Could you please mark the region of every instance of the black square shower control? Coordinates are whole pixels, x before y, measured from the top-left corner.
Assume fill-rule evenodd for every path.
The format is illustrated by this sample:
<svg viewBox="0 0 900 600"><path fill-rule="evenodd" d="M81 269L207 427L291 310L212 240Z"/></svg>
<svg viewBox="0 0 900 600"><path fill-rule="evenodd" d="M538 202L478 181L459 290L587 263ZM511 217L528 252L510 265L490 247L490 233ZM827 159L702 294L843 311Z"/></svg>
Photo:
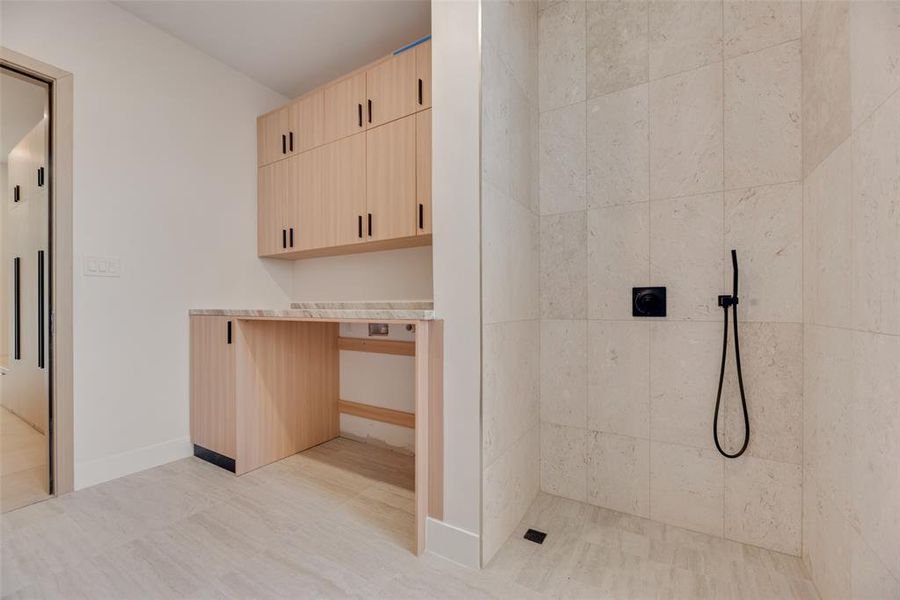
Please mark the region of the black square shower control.
<svg viewBox="0 0 900 600"><path fill-rule="evenodd" d="M632 290L632 315L635 317L666 317L666 287L634 287Z"/></svg>

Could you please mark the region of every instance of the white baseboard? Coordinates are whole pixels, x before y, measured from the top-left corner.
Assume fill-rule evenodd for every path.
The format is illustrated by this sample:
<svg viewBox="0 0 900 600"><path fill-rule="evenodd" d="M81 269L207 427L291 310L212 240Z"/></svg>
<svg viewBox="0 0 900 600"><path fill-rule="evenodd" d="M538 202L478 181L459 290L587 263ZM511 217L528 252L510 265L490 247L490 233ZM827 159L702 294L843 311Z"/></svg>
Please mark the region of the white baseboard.
<svg viewBox="0 0 900 600"><path fill-rule="evenodd" d="M193 455L193 447L188 436L181 438L135 449L83 463L76 464L74 469L75 489L81 489Z"/></svg>
<svg viewBox="0 0 900 600"><path fill-rule="evenodd" d="M456 527L429 517L426 520L426 550L432 553L467 567L480 569L480 540L477 534Z"/></svg>

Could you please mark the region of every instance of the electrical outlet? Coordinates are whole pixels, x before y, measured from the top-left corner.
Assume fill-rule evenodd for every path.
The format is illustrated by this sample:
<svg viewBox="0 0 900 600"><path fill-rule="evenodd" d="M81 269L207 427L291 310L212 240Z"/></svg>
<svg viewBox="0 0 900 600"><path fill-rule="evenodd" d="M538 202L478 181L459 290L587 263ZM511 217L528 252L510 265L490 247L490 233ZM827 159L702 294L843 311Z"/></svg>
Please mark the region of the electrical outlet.
<svg viewBox="0 0 900 600"><path fill-rule="evenodd" d="M121 269L121 259L118 257L84 256L83 263L83 273L86 276L101 277L120 277Z"/></svg>

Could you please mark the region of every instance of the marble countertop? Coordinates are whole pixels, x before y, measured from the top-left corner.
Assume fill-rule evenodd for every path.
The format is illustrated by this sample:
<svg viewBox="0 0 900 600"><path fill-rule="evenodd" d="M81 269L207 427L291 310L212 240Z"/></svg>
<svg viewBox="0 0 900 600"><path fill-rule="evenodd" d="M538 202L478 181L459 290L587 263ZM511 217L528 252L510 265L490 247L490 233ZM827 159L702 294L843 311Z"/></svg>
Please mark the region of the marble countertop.
<svg viewBox="0 0 900 600"><path fill-rule="evenodd" d="M304 302L292 303L289 309L190 309L189 315L228 316L250 318L312 318L340 320L344 319L375 320L434 320L433 301L388 301L386 302Z"/></svg>

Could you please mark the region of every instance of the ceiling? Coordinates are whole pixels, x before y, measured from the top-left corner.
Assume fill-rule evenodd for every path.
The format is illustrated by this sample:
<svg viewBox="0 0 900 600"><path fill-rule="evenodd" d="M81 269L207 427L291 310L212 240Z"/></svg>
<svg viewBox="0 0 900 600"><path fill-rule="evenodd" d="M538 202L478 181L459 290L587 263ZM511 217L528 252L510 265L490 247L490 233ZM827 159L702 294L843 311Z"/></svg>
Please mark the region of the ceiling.
<svg viewBox="0 0 900 600"><path fill-rule="evenodd" d="M430 33L430 0L304 0L284 1L254 0L129 0L115 2L118 6L285 96L295 97Z"/></svg>
<svg viewBox="0 0 900 600"><path fill-rule="evenodd" d="M43 117L45 113L47 100L47 87L20 76L3 70L0 74L0 163L6 162L8 154L15 146Z"/></svg>

